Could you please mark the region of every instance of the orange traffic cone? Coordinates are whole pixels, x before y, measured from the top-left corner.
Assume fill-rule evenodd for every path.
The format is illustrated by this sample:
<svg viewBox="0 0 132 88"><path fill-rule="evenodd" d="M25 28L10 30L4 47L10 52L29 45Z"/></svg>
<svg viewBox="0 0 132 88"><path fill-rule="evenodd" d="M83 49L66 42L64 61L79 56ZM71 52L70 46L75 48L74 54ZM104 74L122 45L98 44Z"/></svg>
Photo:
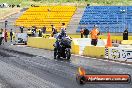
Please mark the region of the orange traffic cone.
<svg viewBox="0 0 132 88"><path fill-rule="evenodd" d="M108 34L106 47L112 47L112 43L109 31Z"/></svg>

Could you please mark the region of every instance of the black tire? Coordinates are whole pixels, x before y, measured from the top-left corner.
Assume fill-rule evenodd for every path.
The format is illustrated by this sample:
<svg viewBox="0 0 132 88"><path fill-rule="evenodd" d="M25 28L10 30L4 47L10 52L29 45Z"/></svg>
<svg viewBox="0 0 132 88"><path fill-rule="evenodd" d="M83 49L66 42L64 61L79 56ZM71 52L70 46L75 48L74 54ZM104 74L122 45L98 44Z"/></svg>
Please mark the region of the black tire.
<svg viewBox="0 0 132 88"><path fill-rule="evenodd" d="M70 49L67 49L65 55L66 53L66 59L69 60L71 56L71 54Z"/></svg>
<svg viewBox="0 0 132 88"><path fill-rule="evenodd" d="M2 38L0 36L0 46L2 43Z"/></svg>
<svg viewBox="0 0 132 88"><path fill-rule="evenodd" d="M56 55L56 59L60 59L60 55L59 53Z"/></svg>
<svg viewBox="0 0 132 88"><path fill-rule="evenodd" d="M56 48L54 48L54 59L60 59L60 54Z"/></svg>
<svg viewBox="0 0 132 88"><path fill-rule="evenodd" d="M54 48L54 59L56 59L57 50L58 49Z"/></svg>

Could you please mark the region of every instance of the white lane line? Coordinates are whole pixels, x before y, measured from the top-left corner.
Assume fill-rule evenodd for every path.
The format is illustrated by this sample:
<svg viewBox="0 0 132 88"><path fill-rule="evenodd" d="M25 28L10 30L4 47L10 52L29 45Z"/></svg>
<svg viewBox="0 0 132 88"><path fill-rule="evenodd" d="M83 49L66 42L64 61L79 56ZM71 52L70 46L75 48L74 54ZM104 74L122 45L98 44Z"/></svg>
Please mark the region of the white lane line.
<svg viewBox="0 0 132 88"><path fill-rule="evenodd" d="M125 63L120 63L123 64L127 64Z"/></svg>
<svg viewBox="0 0 132 88"><path fill-rule="evenodd" d="M124 65L128 65L131 66L132 64L123 63L115 61L113 61L106 59L101 59L89 57L84 56L80 55L71 54L71 55L79 57L91 59L96 60L104 61L109 62L116 63ZM41 57L45 57L46 59L46 56L39 56ZM59 61L57 60L56 60L54 61ZM62 61L60 62L65 62L63 61ZM71 62L70 64L72 64ZM67 63L67 62L66 61L66 63Z"/></svg>
<svg viewBox="0 0 132 88"><path fill-rule="evenodd" d="M116 63L120 63L121 62L114 62ZM121 63L121 64L122 64L123 63Z"/></svg>
<svg viewBox="0 0 132 88"><path fill-rule="evenodd" d="M95 59L97 58L93 58L91 59Z"/></svg>
<svg viewBox="0 0 132 88"><path fill-rule="evenodd" d="M132 64L126 64L128 65L132 65Z"/></svg>
<svg viewBox="0 0 132 88"><path fill-rule="evenodd" d="M132 64L123 63L115 61L113 61L106 59L100 59L96 58L88 57L85 56L72 54L74 56L78 56L79 57L91 59L103 61L109 62L116 63L124 65L128 65L132 66Z"/></svg>
<svg viewBox="0 0 132 88"><path fill-rule="evenodd" d="M115 63L115 61L108 61L111 62Z"/></svg>

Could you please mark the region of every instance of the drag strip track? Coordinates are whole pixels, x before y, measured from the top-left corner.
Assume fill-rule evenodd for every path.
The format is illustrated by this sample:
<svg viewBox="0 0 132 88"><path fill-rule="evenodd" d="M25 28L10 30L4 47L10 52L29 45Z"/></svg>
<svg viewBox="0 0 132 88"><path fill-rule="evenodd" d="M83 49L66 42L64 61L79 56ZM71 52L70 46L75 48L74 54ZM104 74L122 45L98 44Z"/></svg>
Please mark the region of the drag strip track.
<svg viewBox="0 0 132 88"><path fill-rule="evenodd" d="M7 54L9 53L5 53L1 51L0 52L0 56L7 57L12 57L12 55Z"/></svg>
<svg viewBox="0 0 132 88"><path fill-rule="evenodd" d="M6 85L7 84L11 86L8 88L107 88L131 88L132 85L130 84L104 84L90 84L82 86L78 85L76 82L75 78L77 67L81 65L81 64L85 66L86 62L85 64L79 63L80 64L75 64L72 62L74 58L75 59L79 60L79 57L78 57L72 56L72 57L71 61L63 60L55 60L52 58L42 57L26 53L25 51L25 53L18 51L13 50L6 48L1 47L0 52L2 52L0 55L0 77L2 77L1 80L5 81ZM102 63L101 61L96 64L93 64L96 66L97 64L98 68L93 69L90 65L94 65L91 63L95 63L95 60L91 60L87 62L90 64L87 69L89 74L90 73L96 74L103 73L109 73L107 72L113 73L115 73L110 70L106 70L107 68L108 66L108 69L110 65L106 66L105 66L106 69L101 69L98 67L104 67L104 63L101 65L98 63ZM87 61L86 59L81 58L83 63ZM130 66L129 68L125 68L124 66L124 72L126 69L130 69ZM111 65L116 65L117 64L113 64ZM8 56L3 56L6 55ZM9 87L4 87L7 88ZM114 69L116 69L115 67ZM1 55L2 54L4 55ZM118 65L117 66L118 68ZM130 72L131 74L131 71Z"/></svg>
<svg viewBox="0 0 132 88"><path fill-rule="evenodd" d="M63 79L68 80L66 81L70 83L67 78L66 76L67 74L65 74L66 70L66 67L65 67L61 65L59 65L55 62L50 61L50 60L45 58L35 57L36 56L32 57L24 56L25 55L24 53L23 57L14 57L16 56L17 56L18 53L15 53L8 51L10 50L4 49L3 50L0 50L0 51L4 52L4 50L5 50L6 53L11 54L13 53L14 55L14 56L13 58L12 56L8 58L3 56L2 55L2 59L1 57L0 60L14 66L27 71L35 75L36 75L36 74L40 76L38 77L43 77L45 79L47 77L47 79L50 79L58 83L59 85L60 83L59 76L60 76L63 83L62 84L62 88L63 88L63 85L67 85L68 84L63 84L64 82L62 79L63 76ZM36 61L41 59L41 63L43 60L43 64L41 64L37 62L33 61L36 60ZM59 66L57 67L62 69L58 69L56 68L55 70L55 66L56 67ZM62 68L63 67L65 68L64 72ZM54 80L52 77L52 76L55 78ZM67 68L67 70L70 70L68 68ZM67 73L70 72L68 71L67 71ZM48 75L50 74L50 76L47 76ZM45 74L46 76L44 76ZM55 88L57 88L56 86ZM72 79L72 76L71 77Z"/></svg>
<svg viewBox="0 0 132 88"><path fill-rule="evenodd" d="M1 55L5 56L3 57L10 56L7 54L10 53L17 54L29 57L34 57L35 55L30 54L26 53L13 50L6 48L1 48L1 51L4 51L2 52L1 52L0 53L1 53L3 54L0 54ZM3 53L4 52L6 52L7 51L9 53Z"/></svg>

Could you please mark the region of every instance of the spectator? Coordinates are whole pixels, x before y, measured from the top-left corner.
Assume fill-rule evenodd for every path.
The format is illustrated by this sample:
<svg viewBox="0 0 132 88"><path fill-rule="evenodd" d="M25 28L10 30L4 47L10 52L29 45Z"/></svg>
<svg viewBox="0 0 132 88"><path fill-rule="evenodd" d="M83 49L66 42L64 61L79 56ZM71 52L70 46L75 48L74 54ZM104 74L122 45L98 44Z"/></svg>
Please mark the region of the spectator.
<svg viewBox="0 0 132 88"><path fill-rule="evenodd" d="M85 28L84 30L84 34L85 38L88 38L89 32L89 30Z"/></svg>
<svg viewBox="0 0 132 88"><path fill-rule="evenodd" d="M7 33L7 29L5 29L4 36L5 42L7 42L7 37L8 37Z"/></svg>
<svg viewBox="0 0 132 88"><path fill-rule="evenodd" d="M42 29L42 32L43 34L46 33L46 27L45 25Z"/></svg>
<svg viewBox="0 0 132 88"><path fill-rule="evenodd" d="M13 33L11 28L10 35L10 37L11 43L13 38Z"/></svg>
<svg viewBox="0 0 132 88"><path fill-rule="evenodd" d="M12 8L16 7L14 6L16 5L12 4Z"/></svg>
<svg viewBox="0 0 132 88"><path fill-rule="evenodd" d="M21 33L23 33L23 31L24 27L22 25L20 28Z"/></svg>
<svg viewBox="0 0 132 88"><path fill-rule="evenodd" d="M21 5L22 4L18 4L17 7L20 7Z"/></svg>
<svg viewBox="0 0 132 88"><path fill-rule="evenodd" d="M32 26L32 36L35 36L36 35L36 31L37 27L36 26Z"/></svg>
<svg viewBox="0 0 132 88"><path fill-rule="evenodd" d="M3 29L1 29L1 33L0 44L1 45L4 38L4 33Z"/></svg>
<svg viewBox="0 0 132 88"><path fill-rule="evenodd" d="M80 31L81 35L81 38L83 38L84 31L82 27Z"/></svg>
<svg viewBox="0 0 132 88"><path fill-rule="evenodd" d="M8 22L9 21L5 20L5 30L7 28Z"/></svg>
<svg viewBox="0 0 132 88"><path fill-rule="evenodd" d="M12 4L12 8L16 7L14 6L16 5Z"/></svg>
<svg viewBox="0 0 132 88"><path fill-rule="evenodd" d="M38 32L38 36L41 37L42 37L42 33L41 28Z"/></svg>
<svg viewBox="0 0 132 88"><path fill-rule="evenodd" d="M33 4L31 4L31 7L35 7L35 5Z"/></svg>
<svg viewBox="0 0 132 88"><path fill-rule="evenodd" d="M66 33L66 30L65 23L62 23L61 30L61 31L65 31Z"/></svg>
<svg viewBox="0 0 132 88"><path fill-rule="evenodd" d="M90 33L91 35L91 45L97 46L95 45L97 45L99 32L97 26L98 25L94 25L94 27L91 31Z"/></svg>
<svg viewBox="0 0 132 88"><path fill-rule="evenodd" d="M56 33L57 35L57 30L54 25L50 25L52 26L52 33L51 37L53 37Z"/></svg>
<svg viewBox="0 0 132 88"><path fill-rule="evenodd" d="M128 28L126 28L123 33L123 40L128 40Z"/></svg>
<svg viewBox="0 0 132 88"><path fill-rule="evenodd" d="M10 3L8 6L11 7Z"/></svg>
<svg viewBox="0 0 132 88"><path fill-rule="evenodd" d="M3 29L1 28L0 34L2 34Z"/></svg>
<svg viewBox="0 0 132 88"><path fill-rule="evenodd" d="M33 29L36 34L37 27L35 26L33 26Z"/></svg>
<svg viewBox="0 0 132 88"><path fill-rule="evenodd" d="M27 34L28 36L32 36L32 32L31 29L28 29Z"/></svg>

